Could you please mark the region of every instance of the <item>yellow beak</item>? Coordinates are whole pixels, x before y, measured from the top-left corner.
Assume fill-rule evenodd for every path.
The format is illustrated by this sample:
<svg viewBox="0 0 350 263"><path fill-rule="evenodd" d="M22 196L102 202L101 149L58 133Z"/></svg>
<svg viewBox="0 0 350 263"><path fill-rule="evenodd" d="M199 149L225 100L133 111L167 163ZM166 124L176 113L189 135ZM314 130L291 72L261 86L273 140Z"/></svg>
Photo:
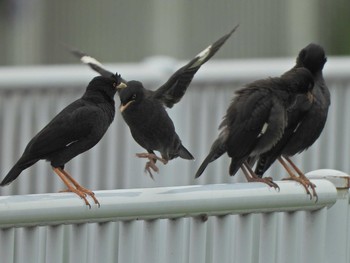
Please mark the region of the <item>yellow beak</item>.
<svg viewBox="0 0 350 263"><path fill-rule="evenodd" d="M123 89L127 87L127 84L122 82L115 88L119 89Z"/></svg>
<svg viewBox="0 0 350 263"><path fill-rule="evenodd" d="M120 107L120 112L123 112L130 104L134 102L134 100L132 100L127 103L128 104L122 105Z"/></svg>

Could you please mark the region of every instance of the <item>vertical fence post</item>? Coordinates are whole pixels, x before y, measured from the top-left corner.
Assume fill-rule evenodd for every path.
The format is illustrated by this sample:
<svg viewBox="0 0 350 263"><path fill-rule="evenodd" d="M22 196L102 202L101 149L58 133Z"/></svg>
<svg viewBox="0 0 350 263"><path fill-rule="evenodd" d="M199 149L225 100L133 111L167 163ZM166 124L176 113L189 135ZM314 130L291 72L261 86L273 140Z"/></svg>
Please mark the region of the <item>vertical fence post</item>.
<svg viewBox="0 0 350 263"><path fill-rule="evenodd" d="M325 247L326 251L325 256L325 262L348 263L350 259L349 256L349 240L348 236L349 216L349 199L350 177L348 174L339 171L326 169L309 172L307 175L310 179L323 178L332 182L337 189L337 202L333 206L329 208L326 225L326 243Z"/></svg>

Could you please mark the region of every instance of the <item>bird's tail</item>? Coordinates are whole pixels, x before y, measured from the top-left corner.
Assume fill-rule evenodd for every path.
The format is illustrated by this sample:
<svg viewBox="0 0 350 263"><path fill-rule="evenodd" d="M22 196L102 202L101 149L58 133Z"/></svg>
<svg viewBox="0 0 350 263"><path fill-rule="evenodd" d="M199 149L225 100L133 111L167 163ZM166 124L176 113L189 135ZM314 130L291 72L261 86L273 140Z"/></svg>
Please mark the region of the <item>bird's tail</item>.
<svg viewBox="0 0 350 263"><path fill-rule="evenodd" d="M184 159L191 160L195 159L194 158L190 152L182 145L181 145L178 152L179 156L180 157Z"/></svg>
<svg viewBox="0 0 350 263"><path fill-rule="evenodd" d="M1 180L0 186L4 186L9 184L17 178L23 170L17 163L9 172L2 181Z"/></svg>
<svg viewBox="0 0 350 263"><path fill-rule="evenodd" d="M268 170L278 157L278 156L272 154L270 155L264 155L260 156L259 160L257 162L255 170L256 175L257 175L261 178L263 177L264 173Z"/></svg>
<svg viewBox="0 0 350 263"><path fill-rule="evenodd" d="M226 152L226 148L222 142L222 138L220 137L215 141L214 142L208 155L202 163L195 175L195 178L198 178L204 171L210 162L212 162L221 156Z"/></svg>
<svg viewBox="0 0 350 263"><path fill-rule="evenodd" d="M230 176L234 176L237 172L241 166L244 161L244 159L239 159L239 160L231 158L231 162L229 168L229 174Z"/></svg>
<svg viewBox="0 0 350 263"><path fill-rule="evenodd" d="M261 156L258 161L255 169L255 173L261 178L266 170L266 163L267 161L265 157L263 156Z"/></svg>

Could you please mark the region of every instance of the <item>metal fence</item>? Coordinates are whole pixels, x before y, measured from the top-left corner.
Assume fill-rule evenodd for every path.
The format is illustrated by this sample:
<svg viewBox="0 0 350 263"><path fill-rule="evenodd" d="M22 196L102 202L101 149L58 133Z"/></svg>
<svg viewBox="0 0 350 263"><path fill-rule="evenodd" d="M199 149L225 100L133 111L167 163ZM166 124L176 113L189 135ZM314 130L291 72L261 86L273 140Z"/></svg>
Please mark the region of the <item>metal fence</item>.
<svg viewBox="0 0 350 263"><path fill-rule="evenodd" d="M80 211L83 206L77 197L64 194L26 196L28 202L23 202L23 197L5 197L11 195L56 192L64 186L52 172L49 164L42 161L27 170L11 185L0 189L2 218L9 216L4 226L17 225L12 216L31 222L27 227L2 229L0 233L0 254L5 262L91 262L96 261L109 262L329 262L335 256L341 262L349 262L349 241L350 235L348 190L338 189L338 196L334 186L323 181L317 181L320 202L316 205L308 200L302 188L292 183L282 183L293 190L291 194L283 190L278 194L267 188L256 184L229 185L227 189L232 190L242 186L261 207L270 206L265 210L236 210L232 207L203 221L203 217L186 217L194 214L183 214L181 218L169 219L163 214L148 218L136 213L127 221L112 222L118 219L115 215L120 207L107 206L119 196L132 194L132 190L101 192L103 205L100 210L95 209ZM83 185L94 190L142 188L169 187L245 181L239 173L231 179L228 175L228 158L224 156L209 166L201 178L195 181L193 175L218 134L217 128L236 88L249 81L259 78L279 75L294 64L293 59L265 60L231 61L212 61L202 68L182 101L169 111L184 145L196 156L196 162L177 159L164 166L160 166L160 172L153 181L143 173L145 161L136 158L134 153L143 151L132 139L127 127L119 114L103 139L96 147L71 161L66 168ZM3 177L19 157L28 141L62 108L81 95L86 85L94 74L82 66L53 66L26 68L0 68L0 173ZM332 102L325 130L318 142L307 151L295 157L296 163L305 171L328 168L349 172L350 125L347 120L350 110L347 102L350 98L350 58L329 58L325 71L326 80L331 91ZM157 87L169 77L182 63L170 60L149 60L139 64L115 64L106 66L121 73L125 79L137 79L143 81L146 87ZM37 199L44 213L60 214L59 226L42 226L35 214L41 212L40 208L32 209ZM220 199L204 186L211 202L203 199L190 209L196 211L196 207L209 203L220 206ZM261 197L258 193L262 188L281 202L279 206ZM268 173L278 179L286 173L278 166L274 166ZM76 212L87 219L67 225L61 223L71 223L69 216L75 216ZM55 204L61 205L65 212L45 209ZM167 209L177 208L178 202L165 204ZM309 204L312 210L304 211L303 201ZM246 201L247 194L231 199ZM292 212L282 209L286 204L293 207ZM102 215L110 207L111 217ZM212 214L205 209L199 213ZM109 193L113 198L108 201ZM23 214L25 210L32 214ZM105 220L96 220L102 216ZM335 203L331 208L326 206ZM184 194L181 198L189 197Z"/></svg>
<svg viewBox="0 0 350 263"><path fill-rule="evenodd" d="M252 262L306 262L325 263L330 262L349 263L350 230L349 225L349 175L330 170L324 171L314 171L314 175L323 178L327 177L331 181L317 179L313 180L317 187L319 198L317 202L308 198L303 187L292 182L279 182L280 192L258 183L245 183L115 190L95 192L101 203L100 209L95 206L89 209L73 194L51 194L8 196L0 197L0 253L2 262L149 262L235 262L239 263Z"/></svg>

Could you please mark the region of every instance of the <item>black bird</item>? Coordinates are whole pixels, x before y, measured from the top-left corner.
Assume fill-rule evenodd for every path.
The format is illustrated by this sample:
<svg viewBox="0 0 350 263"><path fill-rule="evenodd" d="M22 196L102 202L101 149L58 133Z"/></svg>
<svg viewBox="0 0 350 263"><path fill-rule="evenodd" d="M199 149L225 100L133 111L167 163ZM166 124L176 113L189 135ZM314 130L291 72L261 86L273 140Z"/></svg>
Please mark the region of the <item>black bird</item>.
<svg viewBox="0 0 350 263"><path fill-rule="evenodd" d="M93 78L87 87L85 92L82 97L69 105L54 117L27 145L21 157L1 182L0 186L4 186L9 184L19 176L21 172L42 159L49 161L54 171L62 180L68 188L66 191L75 193L83 199L86 205L91 206L87 200L86 195L91 196L96 204L100 205L93 192L83 187L70 176L64 169L66 163L76 156L88 150L97 144L103 136L114 119L115 113L115 107L114 96L118 87L124 86L120 81L120 76L116 74L108 78L100 76Z"/></svg>
<svg viewBox="0 0 350 263"><path fill-rule="evenodd" d="M183 146L180 139L175 130L174 124L166 112L165 107L171 107L182 99L195 74L203 64L209 60L221 47L237 28L237 25L233 30L206 48L187 64L176 71L168 80L168 81L156 90L152 91L144 88L141 82L133 81L125 82L127 87L119 90L119 94L121 103L120 110L125 121L129 126L132 136L138 144L147 150L147 153L141 153L136 155L140 158L148 158L149 160L146 164L145 169L153 179L152 170L158 173L158 169L155 163L158 160L165 164L170 160L179 157L190 160L194 158L190 152ZM74 49L73 54L80 58L83 63L87 64L96 71L104 75L110 75L111 73L103 68L99 62L83 53ZM161 154L161 158L155 155L154 151L159 151Z"/></svg>
<svg viewBox="0 0 350 263"><path fill-rule="evenodd" d="M297 68L279 77L265 79L256 81L249 84L245 87L235 92L236 96L231 103L222 122L219 127L221 130L219 137L215 140L208 155L199 168L195 176L197 178L201 175L209 163L215 160L226 152L231 159L231 163L229 169L229 173L232 177L241 167L248 181L256 181L263 182L273 187L278 188L271 178L259 178L252 170L247 161L248 158L253 158L271 149L283 135L284 130L287 124L287 109L295 100L297 94L310 94L313 86L313 79L311 73L306 68Z"/></svg>
<svg viewBox="0 0 350 263"><path fill-rule="evenodd" d="M314 97L313 103L310 103L305 97L305 95L300 95L297 101L288 110L288 124L280 141L269 151L261 155L257 163L255 171L258 176L262 177L265 172L272 164L277 158L288 172L290 176L288 179L297 181L303 185L312 199L312 195L308 189L310 186L317 200L317 195L315 190L315 186L296 166L289 157L301 152L305 150L313 144L319 137L325 125L330 104L330 94L326 84L323 78L322 70L327 60L324 49L319 45L311 43L300 51L296 60L296 64L292 70L302 67L306 68L312 73L315 85L312 92ZM284 158L292 167L298 173L299 177L295 176L283 159Z"/></svg>

